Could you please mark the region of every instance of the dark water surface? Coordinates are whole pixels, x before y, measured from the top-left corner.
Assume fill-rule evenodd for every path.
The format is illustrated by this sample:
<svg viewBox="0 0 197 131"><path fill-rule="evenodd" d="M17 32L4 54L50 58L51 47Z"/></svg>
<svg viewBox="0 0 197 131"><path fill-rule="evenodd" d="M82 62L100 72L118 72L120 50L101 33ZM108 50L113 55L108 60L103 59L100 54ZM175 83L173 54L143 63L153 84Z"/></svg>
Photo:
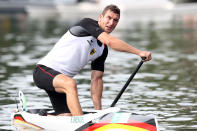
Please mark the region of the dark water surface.
<svg viewBox="0 0 197 131"><path fill-rule="evenodd" d="M159 122L160 130L165 131L193 131L197 130L197 54L197 14L180 14L172 17L170 20L157 22L151 21L145 23L140 21L132 22L132 19L124 20L120 26L115 30L113 34L140 49L144 50L148 50L152 52L153 60L144 64L122 97L118 102L116 106L120 107L122 110L127 111L140 113L153 114L157 116ZM15 107L16 109L15 98L18 94L18 90L22 90L26 96L28 108L45 107L50 107L50 103L46 93L34 86L32 78L32 71L37 61L51 49L54 44L76 19L59 20L55 18L46 20L34 20L24 15L19 15L15 16L1 16L0 20L0 106L1 119L0 121L0 130L11 130L10 121L10 114ZM108 108L128 78L130 74L136 66L140 60L137 56L125 53L116 52L110 49L106 63L104 79L103 108ZM93 107L90 97L90 70L88 65L80 74L75 77L78 84L79 96L82 107L92 109Z"/></svg>

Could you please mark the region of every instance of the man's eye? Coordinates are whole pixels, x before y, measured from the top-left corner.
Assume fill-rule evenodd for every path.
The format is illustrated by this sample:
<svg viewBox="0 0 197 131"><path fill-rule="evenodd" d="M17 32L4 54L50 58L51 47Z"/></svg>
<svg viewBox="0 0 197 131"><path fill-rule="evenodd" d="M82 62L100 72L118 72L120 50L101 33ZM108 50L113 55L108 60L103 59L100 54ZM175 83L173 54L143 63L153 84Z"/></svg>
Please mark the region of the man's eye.
<svg viewBox="0 0 197 131"><path fill-rule="evenodd" d="M116 22L120 21L118 19L114 19L115 23Z"/></svg>

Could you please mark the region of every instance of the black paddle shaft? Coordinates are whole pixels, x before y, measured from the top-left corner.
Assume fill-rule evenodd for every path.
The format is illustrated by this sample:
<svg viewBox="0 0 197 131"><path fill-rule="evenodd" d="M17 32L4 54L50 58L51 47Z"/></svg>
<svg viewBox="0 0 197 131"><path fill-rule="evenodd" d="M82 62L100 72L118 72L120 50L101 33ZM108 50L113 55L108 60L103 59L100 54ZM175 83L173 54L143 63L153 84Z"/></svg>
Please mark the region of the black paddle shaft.
<svg viewBox="0 0 197 131"><path fill-rule="evenodd" d="M127 81L117 96L113 102L110 107L114 107L117 102L118 101L125 90L134 77L135 75L138 71L142 65L143 64L143 60L147 59L144 57L142 57L142 59L136 68Z"/></svg>

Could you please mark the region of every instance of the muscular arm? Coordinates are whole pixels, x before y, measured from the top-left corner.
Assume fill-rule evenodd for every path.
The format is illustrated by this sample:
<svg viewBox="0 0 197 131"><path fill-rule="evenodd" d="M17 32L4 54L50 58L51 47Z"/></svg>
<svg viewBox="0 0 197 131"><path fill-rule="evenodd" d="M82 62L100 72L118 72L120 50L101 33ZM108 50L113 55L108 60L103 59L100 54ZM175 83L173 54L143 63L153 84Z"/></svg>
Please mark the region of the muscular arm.
<svg viewBox="0 0 197 131"><path fill-rule="evenodd" d="M91 96L93 101L94 107L95 109L100 110L102 109L102 102L101 102L103 87L103 83L102 76L103 78L103 73L102 71L92 70L91 79Z"/></svg>
<svg viewBox="0 0 197 131"><path fill-rule="evenodd" d="M151 53L146 51L142 51L138 49L137 49L123 41L113 36L106 33L107 32L102 32L104 33L101 33L98 37L99 40L103 43L107 45L113 49L119 51L131 53L135 54L141 57L146 57L146 61L153 59L151 57Z"/></svg>

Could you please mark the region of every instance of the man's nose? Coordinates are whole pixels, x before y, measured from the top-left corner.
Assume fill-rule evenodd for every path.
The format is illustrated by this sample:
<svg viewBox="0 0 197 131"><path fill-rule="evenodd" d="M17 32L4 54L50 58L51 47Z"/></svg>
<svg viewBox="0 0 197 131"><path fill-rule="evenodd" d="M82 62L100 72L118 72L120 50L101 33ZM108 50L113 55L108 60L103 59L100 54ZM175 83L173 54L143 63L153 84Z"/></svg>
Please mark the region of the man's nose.
<svg viewBox="0 0 197 131"><path fill-rule="evenodd" d="M112 18L110 21L110 25L113 25L114 21Z"/></svg>

